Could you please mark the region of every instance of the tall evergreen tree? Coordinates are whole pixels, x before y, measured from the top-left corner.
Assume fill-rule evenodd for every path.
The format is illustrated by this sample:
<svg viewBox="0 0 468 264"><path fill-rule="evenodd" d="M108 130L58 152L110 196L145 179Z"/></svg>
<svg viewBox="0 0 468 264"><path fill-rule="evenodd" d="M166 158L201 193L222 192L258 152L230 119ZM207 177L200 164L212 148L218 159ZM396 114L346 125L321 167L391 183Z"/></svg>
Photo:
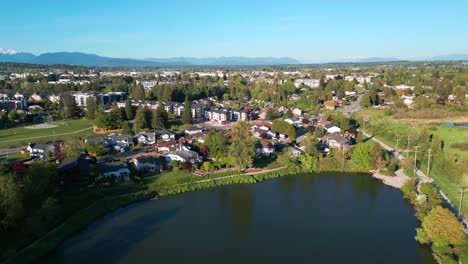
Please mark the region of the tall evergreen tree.
<svg viewBox="0 0 468 264"><path fill-rule="evenodd" d="M149 109L147 107L139 106L136 113L134 121L134 126L137 131L141 131L141 130L149 128L151 123L150 122L151 120L149 119L150 115Z"/></svg>
<svg viewBox="0 0 468 264"><path fill-rule="evenodd" d="M96 99L93 97L87 99L86 112L86 117L90 120L94 120L95 118L95 113L98 106L97 107Z"/></svg>
<svg viewBox="0 0 468 264"><path fill-rule="evenodd" d="M133 120L134 116L134 112L130 99L127 99L125 105L125 115L127 120Z"/></svg>
<svg viewBox="0 0 468 264"><path fill-rule="evenodd" d="M80 110L71 94L66 94L64 100L63 112L64 118L75 118L79 117L80 113Z"/></svg>
<svg viewBox="0 0 468 264"><path fill-rule="evenodd" d="M191 124L192 120L192 114L190 101L189 100L187 95L185 98L184 106L184 110L182 114L182 120L183 124Z"/></svg>
<svg viewBox="0 0 468 264"><path fill-rule="evenodd" d="M132 87L132 95L133 99L140 100L146 99L145 98L145 94L144 87L140 84L138 84Z"/></svg>
<svg viewBox="0 0 468 264"><path fill-rule="evenodd" d="M168 126L168 114L163 105L162 100L159 100L157 109L156 110L158 117L160 117L162 120L165 128L166 127Z"/></svg>
<svg viewBox="0 0 468 264"><path fill-rule="evenodd" d="M166 127L164 127L164 122L160 116L158 111L152 111L152 114L151 127L156 131L162 130Z"/></svg>

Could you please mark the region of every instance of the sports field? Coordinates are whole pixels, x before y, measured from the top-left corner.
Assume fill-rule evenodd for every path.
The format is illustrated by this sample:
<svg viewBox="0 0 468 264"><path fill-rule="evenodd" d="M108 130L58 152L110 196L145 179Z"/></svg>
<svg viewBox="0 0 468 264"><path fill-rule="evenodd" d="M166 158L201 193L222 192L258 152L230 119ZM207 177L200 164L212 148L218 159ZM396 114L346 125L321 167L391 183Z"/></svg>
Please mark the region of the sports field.
<svg viewBox="0 0 468 264"><path fill-rule="evenodd" d="M6 148L23 147L29 142L45 142L54 140L65 139L72 137L84 137L93 134L92 129L92 125L89 120L81 119L74 120L70 119L66 120L61 120L50 123L48 126L24 127L19 127L0 130L0 148Z"/></svg>

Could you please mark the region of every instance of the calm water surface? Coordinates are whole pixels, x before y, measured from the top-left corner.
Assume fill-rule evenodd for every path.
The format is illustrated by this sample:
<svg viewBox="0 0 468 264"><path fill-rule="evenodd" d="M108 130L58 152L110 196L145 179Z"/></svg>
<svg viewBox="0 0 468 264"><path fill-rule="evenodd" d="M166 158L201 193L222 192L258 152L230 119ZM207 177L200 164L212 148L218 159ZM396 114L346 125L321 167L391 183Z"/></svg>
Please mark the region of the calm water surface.
<svg viewBox="0 0 468 264"><path fill-rule="evenodd" d="M212 263L378 263L434 263L428 248L419 246L414 239L417 223L410 205L404 201L399 190L391 188L365 174L295 175L251 185L236 185L178 195L159 200L140 203L117 211L102 218L77 236L68 240L52 258L57 263Z"/></svg>

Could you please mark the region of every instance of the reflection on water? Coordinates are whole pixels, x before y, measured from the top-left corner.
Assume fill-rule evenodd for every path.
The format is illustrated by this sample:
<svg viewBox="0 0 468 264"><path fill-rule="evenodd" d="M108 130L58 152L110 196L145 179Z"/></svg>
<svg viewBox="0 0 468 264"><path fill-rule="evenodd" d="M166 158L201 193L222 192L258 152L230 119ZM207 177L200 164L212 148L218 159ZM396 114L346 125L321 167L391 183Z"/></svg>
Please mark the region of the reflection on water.
<svg viewBox="0 0 468 264"><path fill-rule="evenodd" d="M417 223L412 209L402 198L400 192L387 186L365 174L348 175L327 173L319 175L295 175L256 184L236 185L173 196L156 201L140 203L106 216L92 225L79 235L67 241L52 258L58 263L156 263L160 262L179 263L237 263L241 262L294 263L410 263L434 263L427 247L419 246L414 239Z"/></svg>

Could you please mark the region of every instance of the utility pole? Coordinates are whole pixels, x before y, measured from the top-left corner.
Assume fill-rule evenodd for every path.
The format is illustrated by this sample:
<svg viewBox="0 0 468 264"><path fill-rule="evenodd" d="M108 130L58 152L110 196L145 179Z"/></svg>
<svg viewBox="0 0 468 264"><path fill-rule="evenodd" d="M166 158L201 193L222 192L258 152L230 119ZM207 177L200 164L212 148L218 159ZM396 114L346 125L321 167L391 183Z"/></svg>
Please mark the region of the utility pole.
<svg viewBox="0 0 468 264"><path fill-rule="evenodd" d="M414 168L414 169L415 174L417 170L417 154L418 146L415 146L415 153Z"/></svg>
<svg viewBox="0 0 468 264"><path fill-rule="evenodd" d="M465 187L461 187L461 190L459 191L460 193L460 200L458 212L458 216L461 217L461 212L462 204L464 196L464 191Z"/></svg>
<svg viewBox="0 0 468 264"><path fill-rule="evenodd" d="M427 172L427 176L429 177L430 170L431 154L431 150L429 147L428 153L429 151L428 155L428 159Z"/></svg>

